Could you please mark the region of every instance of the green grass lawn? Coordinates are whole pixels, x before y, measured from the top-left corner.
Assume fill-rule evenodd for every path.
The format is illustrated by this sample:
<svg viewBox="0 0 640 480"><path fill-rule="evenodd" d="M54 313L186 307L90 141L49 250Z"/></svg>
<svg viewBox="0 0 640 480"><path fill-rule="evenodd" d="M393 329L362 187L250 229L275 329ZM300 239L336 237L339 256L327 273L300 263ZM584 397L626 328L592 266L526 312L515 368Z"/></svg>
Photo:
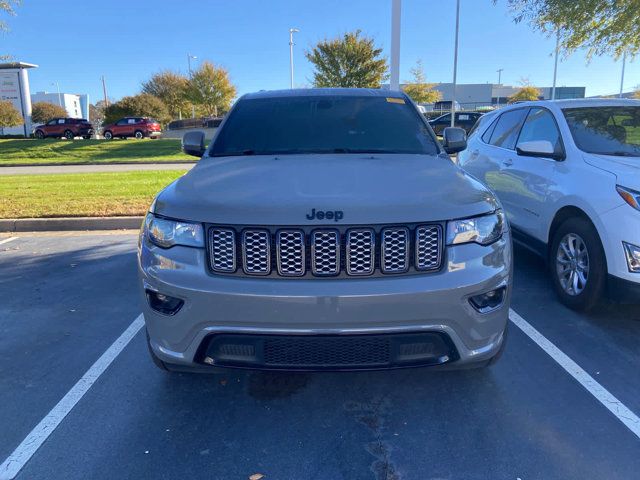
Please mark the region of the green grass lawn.
<svg viewBox="0 0 640 480"><path fill-rule="evenodd" d="M77 139L72 141L51 139L40 140L32 139L0 139L0 166L51 164L97 164L120 163L142 163L165 162L190 160L195 161L195 157L190 157L181 152L181 143L180 139L137 140L133 139L124 140L116 139L110 141L102 140L83 140Z"/></svg>
<svg viewBox="0 0 640 480"><path fill-rule="evenodd" d="M113 216L142 215L146 212L154 197L161 189L183 174L185 170L165 170L163 171L139 171L108 173L39 175L0 176L0 218L21 218L95 216Z"/></svg>

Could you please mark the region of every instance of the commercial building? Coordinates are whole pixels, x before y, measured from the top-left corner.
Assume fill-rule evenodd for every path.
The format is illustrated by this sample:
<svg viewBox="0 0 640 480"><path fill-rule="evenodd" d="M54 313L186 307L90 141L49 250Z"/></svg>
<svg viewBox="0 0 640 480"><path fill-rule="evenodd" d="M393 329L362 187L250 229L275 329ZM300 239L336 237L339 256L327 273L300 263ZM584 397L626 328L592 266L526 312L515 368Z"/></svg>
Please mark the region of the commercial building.
<svg viewBox="0 0 640 480"><path fill-rule="evenodd" d="M31 101L29 87L28 69L37 68L37 65L23 62L11 62L7 63L0 63L0 100L11 102L21 115L24 121L22 125L0 128L0 134L5 135L30 135L32 127L31 122Z"/></svg>
<svg viewBox="0 0 640 480"><path fill-rule="evenodd" d="M50 92L41 91L43 92L37 92L31 95L31 100L32 104L38 102L46 102L62 106L67 111L67 115L72 118L84 118L89 120L89 102L88 95L84 94L77 94Z"/></svg>

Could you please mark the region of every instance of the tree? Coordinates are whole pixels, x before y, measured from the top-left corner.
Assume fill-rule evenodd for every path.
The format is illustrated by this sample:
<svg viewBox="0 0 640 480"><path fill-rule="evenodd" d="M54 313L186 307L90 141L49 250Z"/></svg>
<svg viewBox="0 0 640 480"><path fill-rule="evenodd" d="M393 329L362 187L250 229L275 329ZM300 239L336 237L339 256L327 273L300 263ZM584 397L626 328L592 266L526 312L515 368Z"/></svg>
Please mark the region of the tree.
<svg viewBox="0 0 640 480"><path fill-rule="evenodd" d="M188 103L186 98L189 81L187 77L178 73L169 70L165 70L155 74L147 81L142 83L142 92L150 94L160 99L168 108L170 114L175 118L188 110Z"/></svg>
<svg viewBox="0 0 640 480"><path fill-rule="evenodd" d="M0 13L5 13L11 16L15 16L15 6L18 6L21 2L21 0L0 0ZM7 24L5 20L0 20L0 33L7 32L9 29ZM0 60L7 60L12 57L8 55L0 55Z"/></svg>
<svg viewBox="0 0 640 480"><path fill-rule="evenodd" d="M99 125L103 123L105 117L105 113L106 105L104 100L100 100L94 104L89 104L89 113L90 121L95 124Z"/></svg>
<svg viewBox="0 0 640 480"><path fill-rule="evenodd" d="M13 105L10 101L4 101L0 100L0 128L18 126L23 124L23 119L20 113Z"/></svg>
<svg viewBox="0 0 640 480"><path fill-rule="evenodd" d="M541 94L539 90L535 87L530 85L523 85L517 92L508 98L508 103L514 103L520 101L529 101L538 100Z"/></svg>
<svg viewBox="0 0 640 480"><path fill-rule="evenodd" d="M637 85L634 92L632 96L632 98L640 100L640 85Z"/></svg>
<svg viewBox="0 0 640 480"><path fill-rule="evenodd" d="M67 117L68 115L67 111L62 107L58 105L48 102L43 101L33 103L32 108L32 121L35 123L45 123L53 118L60 117Z"/></svg>
<svg viewBox="0 0 640 480"><path fill-rule="evenodd" d="M427 83L426 78L421 60L417 60L415 67L410 70L414 80L403 87L403 91L416 103L434 103L440 100L442 95L441 93L433 88L435 84Z"/></svg>
<svg viewBox="0 0 640 480"><path fill-rule="evenodd" d="M569 53L579 48L586 48L588 57L595 55L613 55L618 59L625 51L633 57L640 52L640 0L507 0L508 6L513 15L515 22L527 21L536 29L553 36L559 28L561 48Z"/></svg>
<svg viewBox="0 0 640 480"><path fill-rule="evenodd" d="M203 112L208 116L223 114L229 110L232 102L236 95L236 88L230 81L228 73L224 68L214 66L210 61L204 61L196 71L194 71L188 83L187 94L187 98Z"/></svg>
<svg viewBox="0 0 640 480"><path fill-rule="evenodd" d="M164 103L153 95L144 93L133 96L127 96L105 108L105 114L104 123L112 123L125 116L138 116L151 117L163 123L170 121L171 117Z"/></svg>
<svg viewBox="0 0 640 480"><path fill-rule="evenodd" d="M382 49L375 46L373 38L362 36L360 29L330 40L326 39L320 42L310 51L305 52L306 57L314 66L313 81L314 87L346 87L369 88L380 88L382 82L388 78L387 72L388 68L386 58L381 57Z"/></svg>

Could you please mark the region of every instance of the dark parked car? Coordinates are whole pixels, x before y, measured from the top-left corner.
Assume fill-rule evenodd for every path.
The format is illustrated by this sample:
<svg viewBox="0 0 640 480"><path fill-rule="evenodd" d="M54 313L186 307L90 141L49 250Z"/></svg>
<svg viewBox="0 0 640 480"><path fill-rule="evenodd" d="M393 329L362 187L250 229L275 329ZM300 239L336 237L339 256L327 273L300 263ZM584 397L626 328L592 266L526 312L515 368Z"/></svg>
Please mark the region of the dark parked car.
<svg viewBox="0 0 640 480"><path fill-rule="evenodd" d="M64 137L71 140L75 137L81 136L85 139L89 139L94 132L93 125L85 119L71 118L55 118L50 120L46 123L37 127L34 132L36 138L41 139L48 137L53 137L57 138Z"/></svg>
<svg viewBox="0 0 640 480"><path fill-rule="evenodd" d="M455 119L454 126L457 127L462 128L468 133L475 124L476 122L483 114L478 112L455 112ZM451 113L447 113L430 121L429 122L434 131L438 135L442 135L444 128L451 126Z"/></svg>
<svg viewBox="0 0 640 480"><path fill-rule="evenodd" d="M103 135L105 139L109 140L115 137L125 138L130 137L141 139L146 137L153 138L160 136L162 132L159 122L151 118L145 117L125 117L112 124L108 124L103 127Z"/></svg>

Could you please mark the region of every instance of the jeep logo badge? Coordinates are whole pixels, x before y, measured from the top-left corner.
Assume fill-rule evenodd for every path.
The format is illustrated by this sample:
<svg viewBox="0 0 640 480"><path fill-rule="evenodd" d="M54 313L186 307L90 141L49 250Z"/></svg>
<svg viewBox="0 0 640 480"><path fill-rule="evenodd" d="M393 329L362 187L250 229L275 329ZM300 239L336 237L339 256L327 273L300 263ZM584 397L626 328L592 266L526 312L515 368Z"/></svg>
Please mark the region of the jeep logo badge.
<svg viewBox="0 0 640 480"><path fill-rule="evenodd" d="M329 220L333 220L337 222L343 219L343 211L328 211L316 210L314 207L311 212L305 216L309 220L322 220L326 219Z"/></svg>

